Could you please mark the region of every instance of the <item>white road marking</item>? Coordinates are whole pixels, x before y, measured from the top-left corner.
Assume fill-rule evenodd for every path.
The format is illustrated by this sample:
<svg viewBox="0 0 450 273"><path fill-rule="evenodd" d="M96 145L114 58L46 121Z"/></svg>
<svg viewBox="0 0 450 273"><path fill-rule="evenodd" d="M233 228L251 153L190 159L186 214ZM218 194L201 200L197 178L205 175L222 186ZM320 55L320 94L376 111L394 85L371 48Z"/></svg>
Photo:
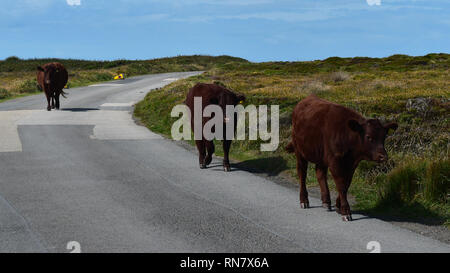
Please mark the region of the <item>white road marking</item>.
<svg viewBox="0 0 450 273"><path fill-rule="evenodd" d="M118 84L92 84L94 85L90 85L90 87L119 87L122 85Z"/></svg>
<svg viewBox="0 0 450 273"><path fill-rule="evenodd" d="M164 81L175 81L179 79L177 78L168 78L166 79L162 80Z"/></svg>
<svg viewBox="0 0 450 273"><path fill-rule="evenodd" d="M160 136L153 133L149 134L149 130L144 127L140 126L131 126L121 125L117 126L113 125L96 125L93 130L93 135L90 136L91 139L108 140L132 140L155 139L160 139Z"/></svg>
<svg viewBox="0 0 450 273"><path fill-rule="evenodd" d="M1 134L0 135L0 152L11 152L22 151L22 146L18 133L17 128L18 127L12 124L8 124L6 125L2 124L0 127Z"/></svg>
<svg viewBox="0 0 450 273"><path fill-rule="evenodd" d="M162 137L150 131L144 127L136 125L127 111L119 111L97 110L82 112L61 111L29 110L20 110L18 111L0 111L0 152L18 152L22 151L22 146L18 132L17 127L23 125L94 125L93 133L90 137L91 139L108 140L132 140L155 139L162 139Z"/></svg>
<svg viewBox="0 0 450 273"><path fill-rule="evenodd" d="M99 106L104 107L125 107L132 106L136 103L134 102L130 102L126 103L105 103Z"/></svg>
<svg viewBox="0 0 450 273"><path fill-rule="evenodd" d="M22 151L22 146L17 129L17 124L16 126L17 121L33 112L30 110L25 110L23 111L0 111L0 152L13 152Z"/></svg>

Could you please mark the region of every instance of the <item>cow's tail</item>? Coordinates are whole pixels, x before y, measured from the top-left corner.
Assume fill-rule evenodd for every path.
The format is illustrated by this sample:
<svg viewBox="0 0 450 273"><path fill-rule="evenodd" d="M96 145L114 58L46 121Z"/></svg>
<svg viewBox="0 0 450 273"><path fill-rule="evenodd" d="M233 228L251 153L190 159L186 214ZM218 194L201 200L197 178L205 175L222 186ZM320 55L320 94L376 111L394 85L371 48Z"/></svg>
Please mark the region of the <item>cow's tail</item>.
<svg viewBox="0 0 450 273"><path fill-rule="evenodd" d="M62 90L61 89L61 93L60 94L65 98L67 98L68 93L67 93Z"/></svg>
<svg viewBox="0 0 450 273"><path fill-rule="evenodd" d="M294 153L295 149L294 151L294 145L292 141L285 147L285 150L289 153Z"/></svg>

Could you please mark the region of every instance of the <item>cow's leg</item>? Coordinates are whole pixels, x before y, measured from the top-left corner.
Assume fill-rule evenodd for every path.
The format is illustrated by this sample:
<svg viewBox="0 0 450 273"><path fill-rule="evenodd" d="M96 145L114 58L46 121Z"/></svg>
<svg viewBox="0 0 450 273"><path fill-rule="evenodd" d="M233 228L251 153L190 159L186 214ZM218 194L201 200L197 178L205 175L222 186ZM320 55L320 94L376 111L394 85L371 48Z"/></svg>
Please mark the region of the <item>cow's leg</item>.
<svg viewBox="0 0 450 273"><path fill-rule="evenodd" d="M204 160L205 159L205 155L206 151L205 148L205 144L203 140L196 140L196 145L199 152L199 164L201 169L207 168Z"/></svg>
<svg viewBox="0 0 450 273"><path fill-rule="evenodd" d="M224 158L223 163L224 171L227 172L231 170L230 164L229 161L229 153L232 141L233 140L225 140L224 138L223 142Z"/></svg>
<svg viewBox="0 0 450 273"><path fill-rule="evenodd" d="M57 92L55 95L56 106L55 104L56 109L58 109L59 111L60 107L60 99L59 101L60 97L60 92Z"/></svg>
<svg viewBox="0 0 450 273"><path fill-rule="evenodd" d="M299 177L300 189L300 207L305 209L310 207L309 206L308 194L306 186L307 169L308 163L300 154L296 154L297 158L297 173Z"/></svg>
<svg viewBox="0 0 450 273"><path fill-rule="evenodd" d="M350 206L347 199L347 190L348 190L345 186L342 188L338 188L339 197L340 203L340 207L339 209L342 216L343 221L352 221Z"/></svg>
<svg viewBox="0 0 450 273"><path fill-rule="evenodd" d="M331 202L329 189L327 181L327 175L328 169L326 166L316 165L316 173L317 179L319 183L321 191L321 198L323 207L327 209L329 211L331 211Z"/></svg>
<svg viewBox="0 0 450 273"><path fill-rule="evenodd" d="M51 97L46 91L45 93L48 105L47 108L48 111L51 111L51 103L50 99L51 101Z"/></svg>
<svg viewBox="0 0 450 273"><path fill-rule="evenodd" d="M214 154L215 150L214 142L211 140L212 141L205 140L205 142L207 153L205 160L205 164L206 166L210 164L212 160L212 155Z"/></svg>
<svg viewBox="0 0 450 273"><path fill-rule="evenodd" d="M352 178L352 173L349 174L348 171L343 171L339 168L336 169L330 168L330 170L333 176L339 196L336 200L336 212L342 215L342 219L345 221L351 221L352 219L351 213L350 206L347 199L347 194Z"/></svg>
<svg viewBox="0 0 450 273"><path fill-rule="evenodd" d="M338 197L336 199L336 205L335 203L336 212L339 214L341 214L341 209L340 211L341 205L340 198L338 194Z"/></svg>
<svg viewBox="0 0 450 273"><path fill-rule="evenodd" d="M52 101L52 109L55 109L55 93L52 93L51 99Z"/></svg>

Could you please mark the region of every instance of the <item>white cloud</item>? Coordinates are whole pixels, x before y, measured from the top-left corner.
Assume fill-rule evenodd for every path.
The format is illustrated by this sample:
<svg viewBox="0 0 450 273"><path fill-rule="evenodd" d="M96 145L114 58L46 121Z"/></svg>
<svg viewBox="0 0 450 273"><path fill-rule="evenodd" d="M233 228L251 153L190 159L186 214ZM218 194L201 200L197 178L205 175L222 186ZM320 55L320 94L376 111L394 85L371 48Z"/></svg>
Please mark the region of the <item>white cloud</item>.
<svg viewBox="0 0 450 273"><path fill-rule="evenodd" d="M375 5L380 6L381 4L381 0L366 0L368 5L372 6Z"/></svg>
<svg viewBox="0 0 450 273"><path fill-rule="evenodd" d="M81 5L81 0L66 0L67 4L71 6L77 6Z"/></svg>

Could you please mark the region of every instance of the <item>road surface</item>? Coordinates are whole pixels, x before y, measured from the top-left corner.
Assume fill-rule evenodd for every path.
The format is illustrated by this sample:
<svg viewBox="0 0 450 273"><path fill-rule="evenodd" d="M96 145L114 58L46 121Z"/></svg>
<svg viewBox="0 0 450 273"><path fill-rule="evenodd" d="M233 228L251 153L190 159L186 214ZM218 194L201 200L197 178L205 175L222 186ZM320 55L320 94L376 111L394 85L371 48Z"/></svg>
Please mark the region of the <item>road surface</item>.
<svg viewBox="0 0 450 273"><path fill-rule="evenodd" d="M122 81L99 84L87 87L70 89L68 99L62 99L62 110L47 112L44 95L31 96L0 103L0 252L68 252L72 245L84 252L369 252L366 245L373 240L379 242L382 252L450 252L448 245L379 220L354 214L354 222L344 223L335 212L328 212L322 209L320 199L310 198L312 209L304 210L299 208L298 193L295 188L283 186L247 172L236 169L228 173L222 171L221 161L215 159L209 169L199 170L196 154L135 124L131 117L132 105L143 98L150 89L160 87L176 79L189 76L196 73L173 73L136 77Z"/></svg>

